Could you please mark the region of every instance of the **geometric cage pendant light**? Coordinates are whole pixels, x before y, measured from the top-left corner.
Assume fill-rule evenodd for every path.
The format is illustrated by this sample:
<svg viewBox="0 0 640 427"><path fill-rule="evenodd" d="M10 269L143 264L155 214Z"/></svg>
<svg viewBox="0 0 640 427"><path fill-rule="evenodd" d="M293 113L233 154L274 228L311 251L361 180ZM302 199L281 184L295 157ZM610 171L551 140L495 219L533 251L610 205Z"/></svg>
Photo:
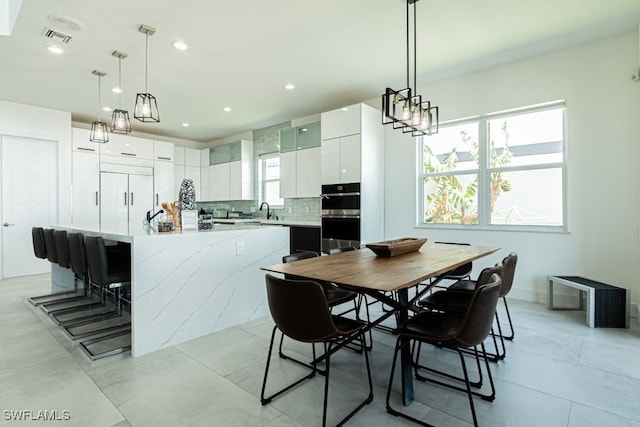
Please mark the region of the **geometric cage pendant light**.
<svg viewBox="0 0 640 427"><path fill-rule="evenodd" d="M139 32L145 34L146 43L145 44L145 93L137 93L134 114L134 118L135 118L143 122L160 122L156 98L148 92L147 84L148 74L148 38L155 33L155 28L144 25L139 26Z"/></svg>
<svg viewBox="0 0 640 427"><path fill-rule="evenodd" d="M101 78L107 75L105 73L97 70L93 70L92 74L98 76L98 120L93 122L91 127L90 136L90 141L100 143L107 143L109 140L106 123L101 121L100 112L102 108L101 103Z"/></svg>
<svg viewBox="0 0 640 427"><path fill-rule="evenodd" d="M127 54L116 50L112 52L112 56L118 58L118 86L112 90L118 93L118 108L113 110L111 124L111 132L116 133L127 134L131 132L131 125L128 111L121 108L121 96L123 91L122 87L121 70L121 61L127 57Z"/></svg>
<svg viewBox="0 0 640 427"><path fill-rule="evenodd" d="M416 94L416 54L417 50L416 45L417 40L416 33L416 3L420 0L406 0L406 59L407 69L406 76L407 88L397 90L387 87L385 92L382 96L382 124L392 124L394 129L401 129L405 133L412 133L412 136L423 136L438 133L439 123L439 108L431 105L430 101L422 101L422 96ZM410 84L410 11L409 4L413 4L413 89Z"/></svg>

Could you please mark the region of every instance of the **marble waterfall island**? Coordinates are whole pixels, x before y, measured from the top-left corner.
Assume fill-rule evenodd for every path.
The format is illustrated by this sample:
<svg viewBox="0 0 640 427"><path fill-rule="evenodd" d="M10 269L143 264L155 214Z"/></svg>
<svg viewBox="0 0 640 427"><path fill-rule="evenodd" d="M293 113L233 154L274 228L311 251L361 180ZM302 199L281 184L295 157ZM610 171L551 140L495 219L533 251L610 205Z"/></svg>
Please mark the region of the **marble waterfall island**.
<svg viewBox="0 0 640 427"><path fill-rule="evenodd" d="M90 235L99 235L106 239L130 243L132 260L132 304L131 308L132 328L132 355L136 357L269 314L266 298L264 274L259 267L280 263L283 255L289 253L289 231L288 227L245 225L218 225L212 230L159 233L149 230L122 233L91 227L84 228L73 226L57 227Z"/></svg>

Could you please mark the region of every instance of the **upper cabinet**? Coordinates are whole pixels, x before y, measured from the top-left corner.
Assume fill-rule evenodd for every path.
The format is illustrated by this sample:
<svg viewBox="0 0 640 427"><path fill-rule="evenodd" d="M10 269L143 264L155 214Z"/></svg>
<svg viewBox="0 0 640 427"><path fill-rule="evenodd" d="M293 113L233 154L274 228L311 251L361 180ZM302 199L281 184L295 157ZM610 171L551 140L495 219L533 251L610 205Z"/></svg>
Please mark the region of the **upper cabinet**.
<svg viewBox="0 0 640 427"><path fill-rule="evenodd" d="M281 129L280 134L280 196L286 198L318 197L320 193L320 146L321 142L320 133L320 123L317 122L294 128Z"/></svg>
<svg viewBox="0 0 640 427"><path fill-rule="evenodd" d="M90 131L86 129L72 128L72 146L74 151L86 152L99 154L100 150L100 143L93 142L89 140L90 136Z"/></svg>
<svg viewBox="0 0 640 427"><path fill-rule="evenodd" d="M100 154L118 156L141 159L154 159L154 141L137 137L112 133L109 136L109 142L105 144L100 144Z"/></svg>
<svg viewBox="0 0 640 427"><path fill-rule="evenodd" d="M154 146L154 160L167 161L175 161L175 144L170 142L156 141L154 140L153 144Z"/></svg>
<svg viewBox="0 0 640 427"><path fill-rule="evenodd" d="M379 118L380 112L364 104L357 104L321 114L322 129L321 134L322 141L321 156L321 178L322 184L333 184L359 182L364 183L365 179L375 177L376 183L383 172L383 133Z"/></svg>
<svg viewBox="0 0 640 427"><path fill-rule="evenodd" d="M210 148L209 153L207 173L203 175L203 200L216 201L243 200L253 200L253 188L252 184L253 176L252 170L253 158L253 141L240 140ZM208 175L208 187L205 193L204 175Z"/></svg>

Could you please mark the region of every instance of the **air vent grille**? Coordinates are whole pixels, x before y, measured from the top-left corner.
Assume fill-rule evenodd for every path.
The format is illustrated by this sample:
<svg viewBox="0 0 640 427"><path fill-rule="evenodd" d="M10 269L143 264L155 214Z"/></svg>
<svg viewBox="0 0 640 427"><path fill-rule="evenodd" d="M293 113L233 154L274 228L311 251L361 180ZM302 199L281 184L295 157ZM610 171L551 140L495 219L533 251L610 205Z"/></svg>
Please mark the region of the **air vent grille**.
<svg viewBox="0 0 640 427"><path fill-rule="evenodd" d="M72 37L68 35L54 30L49 28L45 28L43 31L42 36L51 39L64 43L69 43L69 42L72 38Z"/></svg>

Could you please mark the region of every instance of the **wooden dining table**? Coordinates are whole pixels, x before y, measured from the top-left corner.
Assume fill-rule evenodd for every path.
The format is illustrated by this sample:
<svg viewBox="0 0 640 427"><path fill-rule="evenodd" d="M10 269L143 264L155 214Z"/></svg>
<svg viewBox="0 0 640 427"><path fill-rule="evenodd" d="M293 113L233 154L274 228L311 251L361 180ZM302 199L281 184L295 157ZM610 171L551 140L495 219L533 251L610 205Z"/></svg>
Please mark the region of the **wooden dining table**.
<svg viewBox="0 0 640 427"><path fill-rule="evenodd" d="M322 281L332 282L370 296L385 303L394 309L372 323L372 327L391 315L396 314L397 326L408 320L409 311L420 310L414 304L426 290L409 299L409 289L417 285L438 277L460 266L496 252L500 248L442 243L427 243L421 247L419 251L392 257L379 257L367 248L327 256L315 257L294 262L261 267L263 270ZM404 406L413 402L413 388L411 354L409 346L403 346L401 354L402 396ZM388 292L394 292L397 297L391 298Z"/></svg>

